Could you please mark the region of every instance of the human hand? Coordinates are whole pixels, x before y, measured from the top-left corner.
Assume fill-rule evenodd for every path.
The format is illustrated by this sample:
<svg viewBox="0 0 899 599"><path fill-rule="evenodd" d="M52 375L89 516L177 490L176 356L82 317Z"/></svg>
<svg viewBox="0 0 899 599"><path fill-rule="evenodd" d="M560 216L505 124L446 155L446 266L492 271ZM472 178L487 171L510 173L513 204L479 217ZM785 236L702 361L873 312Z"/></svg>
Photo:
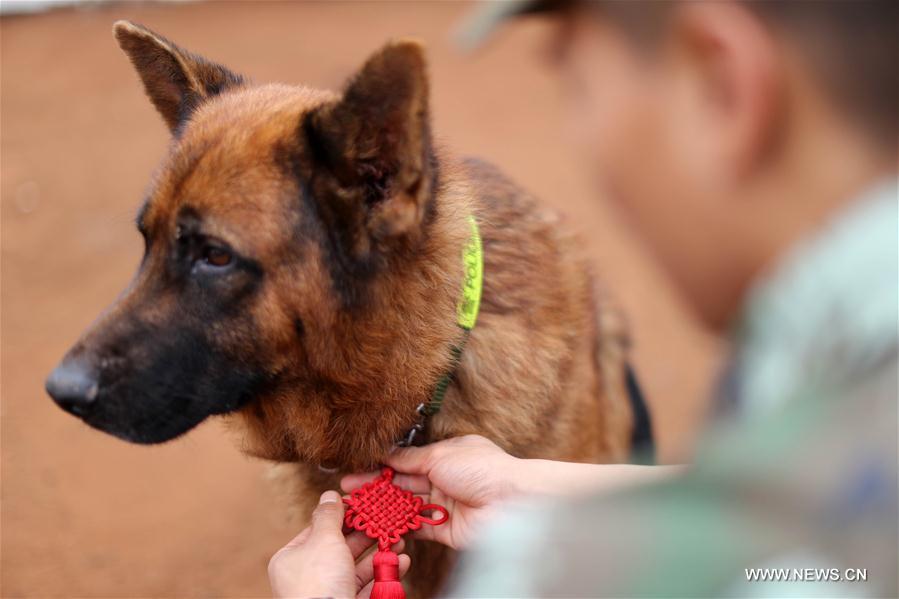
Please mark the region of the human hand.
<svg viewBox="0 0 899 599"><path fill-rule="evenodd" d="M508 454L486 438L474 434L442 441L421 447L396 449L385 462L399 473L394 478L395 484L425 498L425 503L436 503L446 508L450 516L448 523L441 526L425 526L413 533L416 538L433 540L456 549L464 548L471 542L479 530L489 519L489 515L501 502L517 492L515 473L522 461ZM344 491L349 492L376 477L378 473L348 475L340 481Z"/></svg>
<svg viewBox="0 0 899 599"><path fill-rule="evenodd" d="M270 583L274 597L301 597L368 598L371 593L373 577L373 552L356 562L375 541L356 531L345 536L342 531L344 506L339 493L326 490L312 516L312 523L271 558L268 569ZM399 554L400 578L409 570L410 560L408 555ZM403 548L403 541L392 548L398 554Z"/></svg>
<svg viewBox="0 0 899 599"><path fill-rule="evenodd" d="M499 505L516 495L530 495L554 497L593 493L613 493L636 485L656 483L684 473L685 466L648 466L625 464L599 464L566 462L541 459L519 459L508 454L488 439L477 435L469 435L449 439L421 447L397 449L386 458L386 463L397 471L393 483L424 497L424 502L442 505L450 514L449 522L441 526L425 526L411 534L416 538L433 540L457 549L468 546ZM342 489L349 492L378 476L379 472L346 475L341 482Z"/></svg>

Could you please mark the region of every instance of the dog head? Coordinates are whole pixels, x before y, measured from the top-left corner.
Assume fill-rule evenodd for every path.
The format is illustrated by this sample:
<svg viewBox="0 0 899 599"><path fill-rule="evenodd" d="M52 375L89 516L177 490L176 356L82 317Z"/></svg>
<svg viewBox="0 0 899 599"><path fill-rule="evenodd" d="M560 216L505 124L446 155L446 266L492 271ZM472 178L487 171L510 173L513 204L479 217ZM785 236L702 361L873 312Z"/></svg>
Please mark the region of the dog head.
<svg viewBox="0 0 899 599"><path fill-rule="evenodd" d="M117 40L134 65L148 95L173 134L170 149L138 213L137 224L146 248L135 278L114 304L88 329L47 379L46 390L60 406L100 430L137 443L163 442L186 432L211 415L248 410L274 434L262 453L277 459L296 459L298 450L280 421L289 419L271 407L280 397L291 396L290 406L321 429L334 417L335 386L371 385L373 355L366 370L359 357L378 349L377 342L361 337L360 323L374 319L378 294L372 291L392 268L413 256L421 243L432 206L435 178L429 135L426 74L422 47L410 41L391 42L373 55L350 81L342 95L282 85L254 85L224 67L190 53L143 27L119 21L113 29Z"/></svg>

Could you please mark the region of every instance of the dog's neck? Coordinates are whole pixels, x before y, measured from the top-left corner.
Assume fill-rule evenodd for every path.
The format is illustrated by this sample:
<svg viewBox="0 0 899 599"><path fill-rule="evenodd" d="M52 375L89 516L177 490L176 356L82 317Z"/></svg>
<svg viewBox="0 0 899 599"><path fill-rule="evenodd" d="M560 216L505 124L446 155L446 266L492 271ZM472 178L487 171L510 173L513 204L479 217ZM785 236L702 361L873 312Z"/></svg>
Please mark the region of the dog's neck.
<svg viewBox="0 0 899 599"><path fill-rule="evenodd" d="M420 417L415 408L429 400L439 379L453 367L453 347L465 337L457 322L457 306L464 278L462 251L470 236L471 195L464 177L445 160L433 199L433 211L416 252L396 258L371 283L366 310L335 322L333 336L342 344L330 358L327 372L315 380L307 380L263 398L241 413L249 431L247 452L271 459L306 462L344 470L370 467L382 461L390 449Z"/></svg>

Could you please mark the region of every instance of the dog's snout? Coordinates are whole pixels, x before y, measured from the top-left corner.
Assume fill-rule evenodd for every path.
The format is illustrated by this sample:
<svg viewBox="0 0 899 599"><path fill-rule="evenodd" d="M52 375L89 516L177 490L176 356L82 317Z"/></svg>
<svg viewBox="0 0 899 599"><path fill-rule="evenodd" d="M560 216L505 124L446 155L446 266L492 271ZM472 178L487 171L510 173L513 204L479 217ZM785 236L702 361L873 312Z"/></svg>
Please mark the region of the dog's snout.
<svg viewBox="0 0 899 599"><path fill-rule="evenodd" d="M97 371L86 360L67 358L50 374L46 381L45 387L47 392L60 407L73 414L81 416L86 414L96 399L99 391Z"/></svg>

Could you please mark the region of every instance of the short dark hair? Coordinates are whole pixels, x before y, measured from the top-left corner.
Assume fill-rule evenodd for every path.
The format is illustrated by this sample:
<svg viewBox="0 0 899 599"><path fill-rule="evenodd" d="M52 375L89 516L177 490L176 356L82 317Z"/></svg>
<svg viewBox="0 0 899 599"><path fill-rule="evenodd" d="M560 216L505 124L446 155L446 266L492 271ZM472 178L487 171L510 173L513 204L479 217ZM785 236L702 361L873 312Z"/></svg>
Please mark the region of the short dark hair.
<svg viewBox="0 0 899 599"><path fill-rule="evenodd" d="M805 57L816 78L842 114L875 142L893 149L899 147L899 2L893 0L737 0L757 15L777 34L788 37ZM550 2L557 8L579 6L593 9L643 44L650 44L658 39L678 2L670 1L629 2L625 0L576 0Z"/></svg>
<svg viewBox="0 0 899 599"><path fill-rule="evenodd" d="M871 136L895 147L899 142L899 3L894 0L857 0L779 1L743 0L747 5L774 28L784 31L795 41L827 93L846 116L868 131Z"/></svg>

